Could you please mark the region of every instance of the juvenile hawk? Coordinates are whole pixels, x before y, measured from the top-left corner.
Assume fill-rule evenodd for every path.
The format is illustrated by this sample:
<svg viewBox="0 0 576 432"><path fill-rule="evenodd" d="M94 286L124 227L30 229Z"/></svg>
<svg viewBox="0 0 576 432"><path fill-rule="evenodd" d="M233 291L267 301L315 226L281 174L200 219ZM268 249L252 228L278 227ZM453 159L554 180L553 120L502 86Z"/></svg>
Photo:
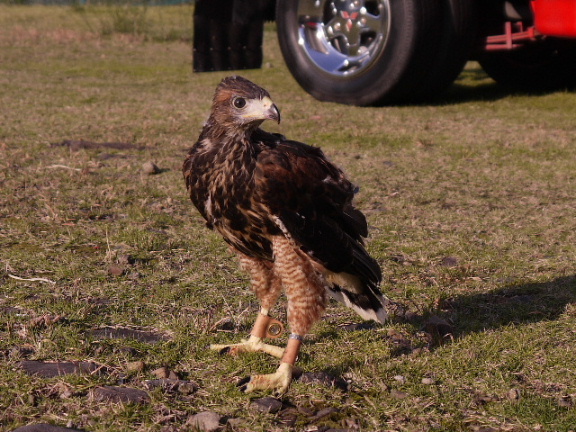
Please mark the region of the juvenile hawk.
<svg viewBox="0 0 576 432"><path fill-rule="evenodd" d="M320 317L326 306L326 293L355 310L362 318L385 322L384 298L378 287L381 280L380 266L364 249L363 238L368 235L365 216L352 205L355 188L339 168L329 162L320 149L267 132L258 127L266 120L280 121L280 113L267 91L240 76L231 76L221 81L215 92L211 113L196 143L190 150L183 167L184 177L192 201L206 221L208 227L219 232L237 255L242 266L251 276L252 287L261 304L261 309L248 340L232 345L214 345L210 348L234 353L263 351L281 358L280 366L274 374L252 376L240 385L243 390L269 389L281 394L287 391L292 378L292 371L303 337ZM288 299L288 319L291 333L285 350L262 342L271 319L268 314L283 290Z"/></svg>

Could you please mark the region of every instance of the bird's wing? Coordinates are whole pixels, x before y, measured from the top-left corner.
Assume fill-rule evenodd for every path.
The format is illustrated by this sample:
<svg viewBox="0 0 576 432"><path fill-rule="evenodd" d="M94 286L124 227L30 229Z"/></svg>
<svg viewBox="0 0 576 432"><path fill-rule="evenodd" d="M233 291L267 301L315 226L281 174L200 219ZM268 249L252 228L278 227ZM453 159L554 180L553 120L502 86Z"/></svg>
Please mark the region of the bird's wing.
<svg viewBox="0 0 576 432"><path fill-rule="evenodd" d="M186 186L190 194L190 198L202 217L206 220L206 224L208 228L213 229L212 222L211 222L206 210L206 205L208 194L208 189L206 184L200 180L201 172L195 167L195 163L197 163L198 151L198 146L201 140L200 138L195 146L191 148L183 164L183 174Z"/></svg>
<svg viewBox="0 0 576 432"><path fill-rule="evenodd" d="M367 234L367 226L365 216L351 204L355 188L338 168L328 161L320 149L293 141L278 140L273 144L264 148L258 156L255 173L255 198L260 200L270 211L285 234L291 238L312 258L333 273L346 273L360 280L362 287L357 289L376 290L381 278L381 271L377 262L368 255L363 245L363 239Z"/></svg>

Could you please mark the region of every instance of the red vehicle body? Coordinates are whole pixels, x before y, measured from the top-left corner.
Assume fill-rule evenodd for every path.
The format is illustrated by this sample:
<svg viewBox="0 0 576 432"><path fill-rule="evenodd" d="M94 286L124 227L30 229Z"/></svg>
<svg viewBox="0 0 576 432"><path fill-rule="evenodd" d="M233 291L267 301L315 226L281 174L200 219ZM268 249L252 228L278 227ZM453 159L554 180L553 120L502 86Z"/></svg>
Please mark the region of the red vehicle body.
<svg viewBox="0 0 576 432"><path fill-rule="evenodd" d="M563 37L569 37L576 38L576 2L568 0L532 0L532 8L534 12L535 22L535 26L538 32L543 35Z"/></svg>
<svg viewBox="0 0 576 432"><path fill-rule="evenodd" d="M261 61L262 24L268 19L276 19L280 47L289 70L300 85L317 99L357 105L372 105L421 101L436 96L449 87L469 60L477 60L488 74L500 84L519 90L536 91L572 88L576 85L576 0L249 0L197 0L195 19L195 71L260 67Z"/></svg>

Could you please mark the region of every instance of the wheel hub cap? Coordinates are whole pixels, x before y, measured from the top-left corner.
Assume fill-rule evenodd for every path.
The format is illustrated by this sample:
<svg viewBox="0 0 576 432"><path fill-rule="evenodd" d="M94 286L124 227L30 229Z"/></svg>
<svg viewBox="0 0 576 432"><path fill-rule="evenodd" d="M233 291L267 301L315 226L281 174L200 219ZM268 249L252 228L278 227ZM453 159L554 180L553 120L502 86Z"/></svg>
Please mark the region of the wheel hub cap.
<svg viewBox="0 0 576 432"><path fill-rule="evenodd" d="M300 25L299 34L299 43L313 62L324 71L336 76L346 76L362 72L368 68L383 50L388 36L390 21L389 0L300 0L298 7L298 17Z"/></svg>

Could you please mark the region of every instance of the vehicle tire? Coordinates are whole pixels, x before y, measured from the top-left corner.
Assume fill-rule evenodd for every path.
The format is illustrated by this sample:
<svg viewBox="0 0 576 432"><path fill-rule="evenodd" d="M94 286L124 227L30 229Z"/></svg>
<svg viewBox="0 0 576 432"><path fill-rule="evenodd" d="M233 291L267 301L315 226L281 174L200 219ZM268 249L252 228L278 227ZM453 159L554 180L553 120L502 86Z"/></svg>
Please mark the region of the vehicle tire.
<svg viewBox="0 0 576 432"><path fill-rule="evenodd" d="M449 87L462 71L470 57L470 53L477 39L477 24L478 18L475 0L447 0L439 2L440 12L440 18L432 30L438 35L439 39L435 41L437 47L433 53L431 61L426 67L428 74L416 89L415 97L419 99L429 99L439 95Z"/></svg>
<svg viewBox="0 0 576 432"><path fill-rule="evenodd" d="M279 42L287 66L299 84L317 99L361 106L417 101L437 94L449 86L463 68L475 35L475 28L470 24L475 22L474 0L299 0L281 1L277 2L277 23Z"/></svg>
<svg viewBox="0 0 576 432"><path fill-rule="evenodd" d="M511 51L486 52L478 61L488 75L499 84L515 90L526 91L550 91L576 87L576 41L548 39Z"/></svg>

